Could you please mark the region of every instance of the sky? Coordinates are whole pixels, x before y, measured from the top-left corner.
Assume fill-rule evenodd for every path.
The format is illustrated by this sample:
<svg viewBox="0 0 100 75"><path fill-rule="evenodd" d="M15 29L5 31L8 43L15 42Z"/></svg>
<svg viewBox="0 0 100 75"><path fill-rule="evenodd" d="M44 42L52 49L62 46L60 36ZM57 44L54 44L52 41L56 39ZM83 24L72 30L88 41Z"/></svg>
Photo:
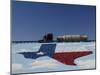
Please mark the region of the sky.
<svg viewBox="0 0 100 75"><path fill-rule="evenodd" d="M42 39L42 36L47 33L53 33L54 37L58 37L57 36L70 34L71 35L76 34L83 35L87 35L89 38L89 40L95 40L95 35L96 17L96 7L94 6L76 5L63 4L47 3L31 2L17 1L13 1L12 4L12 41L33 41Z"/></svg>

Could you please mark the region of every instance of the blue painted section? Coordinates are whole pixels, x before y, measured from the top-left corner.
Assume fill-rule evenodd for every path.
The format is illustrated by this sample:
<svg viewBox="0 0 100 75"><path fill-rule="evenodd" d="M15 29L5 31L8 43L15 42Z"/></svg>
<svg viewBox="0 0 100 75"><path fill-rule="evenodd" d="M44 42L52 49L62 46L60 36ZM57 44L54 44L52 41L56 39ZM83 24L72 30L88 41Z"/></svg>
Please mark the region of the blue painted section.
<svg viewBox="0 0 100 75"><path fill-rule="evenodd" d="M46 56L44 55L37 55L37 52L20 52L18 53L24 55L25 58L34 59L35 59L41 56Z"/></svg>
<svg viewBox="0 0 100 75"><path fill-rule="evenodd" d="M34 52L21 52L17 53L20 54L24 55L25 58L35 59L42 56L46 56L53 57L54 52L56 47L56 44L42 44L39 50L40 51Z"/></svg>
<svg viewBox="0 0 100 75"><path fill-rule="evenodd" d="M53 57L54 51L55 53L56 44L42 44L42 45L39 50L39 52L42 52L46 54L47 56L52 57Z"/></svg>

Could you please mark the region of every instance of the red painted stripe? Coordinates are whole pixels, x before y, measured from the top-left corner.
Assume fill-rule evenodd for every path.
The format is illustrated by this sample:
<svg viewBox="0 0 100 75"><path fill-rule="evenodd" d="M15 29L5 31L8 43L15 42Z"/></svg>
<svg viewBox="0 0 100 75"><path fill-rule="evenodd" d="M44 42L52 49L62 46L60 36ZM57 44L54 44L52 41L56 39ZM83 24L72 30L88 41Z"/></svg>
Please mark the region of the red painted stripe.
<svg viewBox="0 0 100 75"><path fill-rule="evenodd" d="M64 64L69 65L76 65L74 62L75 59L80 57L92 54L92 51L83 51L79 52L64 52L60 53L62 52L58 53L55 53L53 57L55 59Z"/></svg>

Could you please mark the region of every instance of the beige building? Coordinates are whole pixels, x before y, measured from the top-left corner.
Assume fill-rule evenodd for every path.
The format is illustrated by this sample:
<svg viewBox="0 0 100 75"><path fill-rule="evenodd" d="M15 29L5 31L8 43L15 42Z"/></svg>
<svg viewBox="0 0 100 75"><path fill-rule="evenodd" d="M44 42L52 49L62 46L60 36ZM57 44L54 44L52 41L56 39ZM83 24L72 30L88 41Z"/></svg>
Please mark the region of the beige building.
<svg viewBox="0 0 100 75"><path fill-rule="evenodd" d="M57 37L57 41L62 42L76 42L83 41L87 41L88 40L88 36L86 35L62 35L64 36L59 36Z"/></svg>

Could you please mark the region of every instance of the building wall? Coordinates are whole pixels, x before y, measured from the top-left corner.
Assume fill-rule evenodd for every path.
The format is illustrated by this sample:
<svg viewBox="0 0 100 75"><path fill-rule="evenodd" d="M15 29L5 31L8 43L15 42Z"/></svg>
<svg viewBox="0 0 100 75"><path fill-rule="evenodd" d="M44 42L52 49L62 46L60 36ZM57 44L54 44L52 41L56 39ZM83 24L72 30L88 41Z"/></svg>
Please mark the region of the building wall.
<svg viewBox="0 0 100 75"><path fill-rule="evenodd" d="M58 36L57 39L58 42L74 42L83 41L87 41L88 40L88 36L84 35L66 35L62 36Z"/></svg>

